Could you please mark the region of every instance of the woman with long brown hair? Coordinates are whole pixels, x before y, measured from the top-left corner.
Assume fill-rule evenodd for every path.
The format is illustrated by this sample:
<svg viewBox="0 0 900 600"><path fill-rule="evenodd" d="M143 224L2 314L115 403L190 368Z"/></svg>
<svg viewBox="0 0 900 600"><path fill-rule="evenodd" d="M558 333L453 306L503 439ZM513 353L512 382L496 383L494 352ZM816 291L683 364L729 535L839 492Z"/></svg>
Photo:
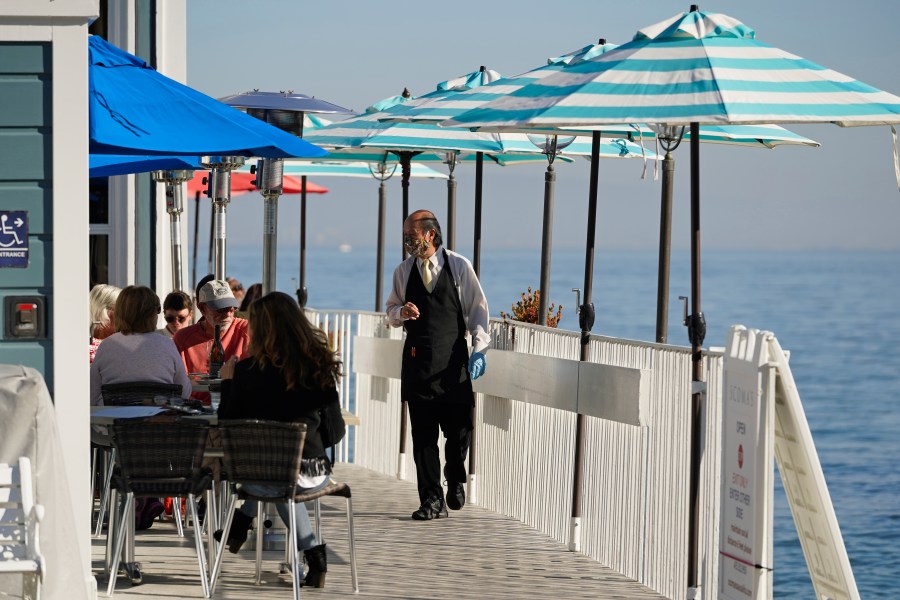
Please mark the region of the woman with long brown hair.
<svg viewBox="0 0 900 600"><path fill-rule="evenodd" d="M218 412L219 419L262 419L286 422L304 422L307 428L298 488L308 492L326 486L332 469L320 433L321 422L319 410L327 404L338 402L336 382L341 373L341 362L329 346L326 334L311 325L294 299L282 292L272 292L253 302L249 308L250 343L248 357L238 362L233 358L222 366L221 402ZM304 551L309 568L304 585L322 587L327 569L324 544L317 544L305 505L299 502L295 507L297 530L297 548ZM256 501L249 501L235 513L227 542L230 552L236 553L244 542L256 510ZM290 521L286 505L280 503L277 507L284 522Z"/></svg>

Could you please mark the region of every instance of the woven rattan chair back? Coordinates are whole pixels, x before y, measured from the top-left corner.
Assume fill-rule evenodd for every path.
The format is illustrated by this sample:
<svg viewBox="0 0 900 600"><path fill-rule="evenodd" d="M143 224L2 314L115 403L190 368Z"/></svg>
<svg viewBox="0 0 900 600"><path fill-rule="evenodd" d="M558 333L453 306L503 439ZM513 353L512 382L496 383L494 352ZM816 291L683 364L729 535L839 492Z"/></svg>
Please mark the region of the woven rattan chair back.
<svg viewBox="0 0 900 600"><path fill-rule="evenodd" d="M105 406L127 406L147 404L152 404L156 398L160 396L168 398L182 398L182 385L143 381L127 382L101 385L101 395Z"/></svg>
<svg viewBox="0 0 900 600"><path fill-rule="evenodd" d="M202 420L165 416L156 416L143 419L117 419L112 426L113 442L117 449L119 467L115 476L115 486L121 490L133 492L137 495L180 496L190 494L198 494L205 490L211 478L211 471L202 468L203 456L208 436L209 424Z"/></svg>
<svg viewBox="0 0 900 600"><path fill-rule="evenodd" d="M280 486L284 488L283 498L292 498L299 473L307 428L304 423L290 423L261 420L228 420L220 422L224 455L224 469L227 474L227 479L234 483L274 486Z"/></svg>
<svg viewBox="0 0 900 600"><path fill-rule="evenodd" d="M134 497L186 496L191 517L195 523L199 523L196 496L211 488L213 475L210 469L201 466L209 432L209 424L202 420L163 415L136 419L117 419L111 427L114 446L118 455L118 465L112 478L114 488L126 497L119 505L107 594L112 597L115 588L125 535L125 524L134 519ZM205 598L211 595L207 574L207 562L199 527L194 527L194 536L201 582Z"/></svg>

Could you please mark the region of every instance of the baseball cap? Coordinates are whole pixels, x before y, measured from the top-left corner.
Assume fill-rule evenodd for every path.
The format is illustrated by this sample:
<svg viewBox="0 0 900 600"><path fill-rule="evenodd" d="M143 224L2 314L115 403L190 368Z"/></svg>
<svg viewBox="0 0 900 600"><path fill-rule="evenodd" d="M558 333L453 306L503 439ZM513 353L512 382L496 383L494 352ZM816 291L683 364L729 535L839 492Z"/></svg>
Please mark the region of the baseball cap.
<svg viewBox="0 0 900 600"><path fill-rule="evenodd" d="M238 308L239 304L235 298L227 282L223 280L212 280L203 285L200 290L198 298L198 303L204 303L211 308L216 309L220 309L228 307Z"/></svg>

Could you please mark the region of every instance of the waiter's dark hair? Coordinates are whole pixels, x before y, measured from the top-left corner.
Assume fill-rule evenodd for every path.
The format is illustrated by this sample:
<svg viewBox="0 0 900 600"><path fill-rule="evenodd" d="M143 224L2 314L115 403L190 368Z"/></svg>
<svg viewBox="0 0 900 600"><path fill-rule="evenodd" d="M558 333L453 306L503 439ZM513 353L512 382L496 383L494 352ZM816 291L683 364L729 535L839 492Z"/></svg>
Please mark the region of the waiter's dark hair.
<svg viewBox="0 0 900 600"><path fill-rule="evenodd" d="M423 213L414 221L423 233L433 229L435 230L435 237L433 243L435 247L442 246L443 242L440 224L434 214L428 211L416 211Z"/></svg>

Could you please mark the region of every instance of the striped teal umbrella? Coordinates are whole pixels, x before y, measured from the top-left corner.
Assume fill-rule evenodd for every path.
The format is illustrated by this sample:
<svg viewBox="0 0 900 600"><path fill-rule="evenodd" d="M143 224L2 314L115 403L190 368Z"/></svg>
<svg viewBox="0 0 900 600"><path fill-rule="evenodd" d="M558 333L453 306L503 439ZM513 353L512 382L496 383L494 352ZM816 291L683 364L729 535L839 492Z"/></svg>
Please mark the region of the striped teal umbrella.
<svg viewBox="0 0 900 600"><path fill-rule="evenodd" d="M606 54L575 65L491 103L450 120L453 126L523 126L584 127L626 122L642 122L691 127L692 310L688 330L694 356L693 381L701 381L701 349L706 329L700 303L699 152L699 124L832 123L842 126L891 125L896 169L900 186L900 162L897 158L896 124L900 122L900 97L756 40L755 30L727 15L701 12L694 6L691 11L638 31L633 40ZM688 551L688 585L695 589L698 579L697 546L693 542ZM696 498L699 460L692 460L690 490ZM858 597L852 574L842 584L844 596ZM690 510L692 542L696 540L697 510ZM701 394L694 394L693 415L700 415ZM699 435L694 429L694 457L700 457ZM834 590L816 589L817 596L834 595ZM843 545L838 539L842 561L847 563Z"/></svg>
<svg viewBox="0 0 900 600"><path fill-rule="evenodd" d="M526 86L530 86L571 67L603 55L618 47L601 39L598 44L591 44L573 52L549 59L547 64L513 77L495 79L479 87L472 87L468 80L458 88L446 86L411 101L388 108L386 120L394 122L421 123L441 122L494 101L498 101ZM703 141L756 146L772 147L782 144L802 144L818 146L816 142L774 125L755 126L715 126L701 128L700 134ZM657 317L657 342L666 342L667 319L669 256L669 238L670 222L661 225L659 283ZM520 131L535 133L534 127L510 126L490 130L497 131L505 152L532 152L536 150L525 135L513 133ZM602 130L604 136L624 135L641 141L656 138L656 129L645 125L603 125ZM667 151L663 172L661 218L671 219L671 182L675 163L668 151L672 146L662 142ZM542 269L539 312L541 323L545 323L546 311L549 301L549 250L542 253ZM550 164L545 184L545 217L552 216L552 199L554 175ZM591 155L591 143L578 139L564 151L569 154ZM601 141L600 156L611 156L609 150ZM548 135L562 133L559 129L547 127L545 131ZM572 133L591 135L590 131L572 128ZM549 243L546 233L550 223L544 222L545 240Z"/></svg>
<svg viewBox="0 0 900 600"><path fill-rule="evenodd" d="M387 108L408 101L411 96L407 89L402 95L389 98L369 107L363 115L316 129L305 139L316 140L325 148L346 153L388 151L399 156L402 171L403 219L409 214L409 166L413 157L423 152L462 153L500 153L502 148L493 135L473 132L463 128L442 128L432 124L387 123L379 121ZM448 239L452 248L453 232L452 223L448 222Z"/></svg>
<svg viewBox="0 0 900 600"><path fill-rule="evenodd" d="M482 66L480 70L439 84L435 91L408 102L400 103L386 109L381 121L414 124L431 124L440 122L473 106L504 95L510 91L561 69L568 63L601 54L615 46L600 40L599 44L587 46L571 53L549 60L549 64L516 77L503 78L496 72ZM565 144L559 144L554 132L550 132L551 137L534 141L522 133L495 133L495 138L501 145L501 156L537 154L547 155L549 162L545 178L544 213L542 243L539 324L546 324L549 295L549 270L555 172L552 164L558 155L591 157L592 145L579 140L570 140ZM641 157L645 159L656 158L655 154L621 137L601 144L599 156L621 158ZM476 217L475 230L475 254L472 259L477 271L480 261L480 224ZM639 128L626 126L611 132L623 135L640 134ZM475 207L476 215L480 215L481 197L476 192ZM648 140L652 135L652 130L646 129Z"/></svg>

